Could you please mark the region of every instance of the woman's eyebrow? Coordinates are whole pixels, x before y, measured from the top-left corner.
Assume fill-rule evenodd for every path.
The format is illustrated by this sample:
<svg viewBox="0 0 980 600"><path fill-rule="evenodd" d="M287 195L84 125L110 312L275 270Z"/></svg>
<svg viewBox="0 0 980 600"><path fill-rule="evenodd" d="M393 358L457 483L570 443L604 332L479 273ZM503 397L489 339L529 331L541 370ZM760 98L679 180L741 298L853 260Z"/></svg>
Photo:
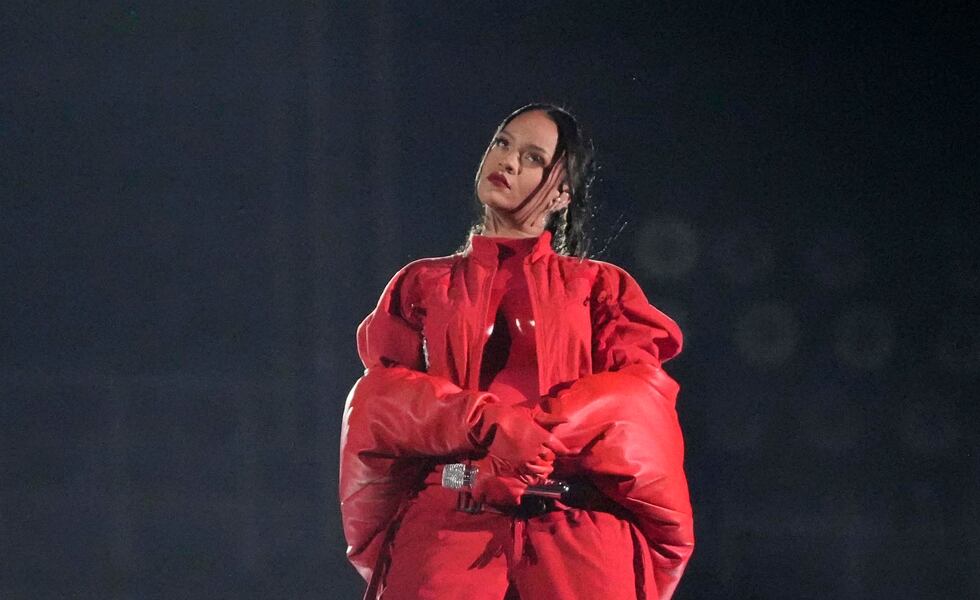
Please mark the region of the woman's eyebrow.
<svg viewBox="0 0 980 600"><path fill-rule="evenodd" d="M544 149L539 146L533 144L529 144L528 147L537 151L546 156L548 156L550 153Z"/></svg>
<svg viewBox="0 0 980 600"><path fill-rule="evenodd" d="M546 156L551 154L543 148L535 144L527 144L528 148L535 150ZM514 135L505 129L501 129L500 133L506 135L507 137L514 138Z"/></svg>

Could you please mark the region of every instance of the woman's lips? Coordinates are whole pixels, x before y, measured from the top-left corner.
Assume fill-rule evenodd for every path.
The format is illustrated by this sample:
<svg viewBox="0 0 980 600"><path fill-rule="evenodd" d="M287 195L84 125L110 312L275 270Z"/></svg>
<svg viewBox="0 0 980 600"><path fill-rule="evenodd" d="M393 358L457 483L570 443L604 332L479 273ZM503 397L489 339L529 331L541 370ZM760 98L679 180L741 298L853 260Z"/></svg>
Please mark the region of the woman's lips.
<svg viewBox="0 0 980 600"><path fill-rule="evenodd" d="M510 186L504 176L498 173L491 173L487 178L487 180L496 186L500 187L504 187L510 190Z"/></svg>

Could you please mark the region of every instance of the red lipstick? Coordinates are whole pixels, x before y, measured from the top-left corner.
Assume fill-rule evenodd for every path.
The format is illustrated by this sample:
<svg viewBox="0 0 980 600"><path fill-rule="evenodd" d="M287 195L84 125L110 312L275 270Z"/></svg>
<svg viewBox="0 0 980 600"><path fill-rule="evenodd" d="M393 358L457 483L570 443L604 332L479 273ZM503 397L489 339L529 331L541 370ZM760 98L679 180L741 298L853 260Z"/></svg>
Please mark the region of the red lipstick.
<svg viewBox="0 0 980 600"><path fill-rule="evenodd" d="M506 187L508 190L511 187L508 182L505 176L499 173L495 172L487 176L487 180L493 184L499 187Z"/></svg>

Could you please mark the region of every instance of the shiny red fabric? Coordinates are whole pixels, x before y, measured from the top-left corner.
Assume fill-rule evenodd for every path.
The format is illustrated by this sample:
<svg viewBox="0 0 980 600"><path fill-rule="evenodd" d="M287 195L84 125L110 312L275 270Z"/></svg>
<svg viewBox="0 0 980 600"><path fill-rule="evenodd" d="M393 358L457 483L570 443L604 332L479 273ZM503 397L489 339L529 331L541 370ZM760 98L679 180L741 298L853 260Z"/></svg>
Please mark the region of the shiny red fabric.
<svg viewBox="0 0 980 600"><path fill-rule="evenodd" d="M693 550L693 523L683 467L683 442L674 407L678 385L661 369L661 363L675 356L681 348L681 333L673 321L650 305L638 285L627 273L612 264L557 255L550 246L550 233L543 234L523 263L536 327L537 389L547 408L568 420L553 430L576 454L559 460L558 474L587 474L604 493L630 512L629 526L642 534L633 547L637 595L644 598L670 598ZM413 262L399 271L387 286L376 308L358 328L358 350L367 370L348 396L341 441L340 498L349 558L376 593L383 589L388 549L405 512L410 509L434 463L460 460L480 450L469 434L486 404L500 402L494 393L478 391L493 281L498 262L496 246L487 238L474 235L467 253ZM609 552L600 545L577 548L582 564L601 560ZM554 554L542 538L544 555Z"/></svg>
<svg viewBox="0 0 980 600"><path fill-rule="evenodd" d="M385 572L381 599L386 600L501 600L505 598L525 600L633 600L651 597L642 584L644 575L653 573L649 550L643 535L631 520L604 511L568 508L524 519L488 511L476 515L456 511L457 492L440 487L440 471L433 471L421 492L410 501L389 548L390 562Z"/></svg>
<svg viewBox="0 0 980 600"><path fill-rule="evenodd" d="M526 277L523 271L524 259L538 241L534 238L491 238L495 245L499 263L491 284L491 294L486 325L490 334L484 347L479 388L491 392L502 402L509 405L522 405L533 409L539 402L537 372L536 327Z"/></svg>

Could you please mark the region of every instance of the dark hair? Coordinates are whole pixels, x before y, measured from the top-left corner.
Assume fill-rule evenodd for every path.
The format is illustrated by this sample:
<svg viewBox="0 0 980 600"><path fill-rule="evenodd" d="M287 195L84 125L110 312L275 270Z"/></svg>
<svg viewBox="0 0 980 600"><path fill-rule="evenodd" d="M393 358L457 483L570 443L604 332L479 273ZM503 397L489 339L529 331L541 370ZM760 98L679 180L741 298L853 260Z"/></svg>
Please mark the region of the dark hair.
<svg viewBox="0 0 980 600"><path fill-rule="evenodd" d="M494 137L518 115L538 109L543 112L557 125L558 138L555 156L563 156L566 164L566 184L569 190L570 202L567 209L552 215L545 228L553 234L552 246L557 253L572 256L585 257L589 251L590 237L591 206L590 189L594 178L593 163L593 147L591 142L584 134L576 119L565 109L549 103L532 103L515 110L500 123ZM474 190L474 195L478 216L470 231L470 235L483 233L484 211L476 191L479 181L480 167L478 167Z"/></svg>

